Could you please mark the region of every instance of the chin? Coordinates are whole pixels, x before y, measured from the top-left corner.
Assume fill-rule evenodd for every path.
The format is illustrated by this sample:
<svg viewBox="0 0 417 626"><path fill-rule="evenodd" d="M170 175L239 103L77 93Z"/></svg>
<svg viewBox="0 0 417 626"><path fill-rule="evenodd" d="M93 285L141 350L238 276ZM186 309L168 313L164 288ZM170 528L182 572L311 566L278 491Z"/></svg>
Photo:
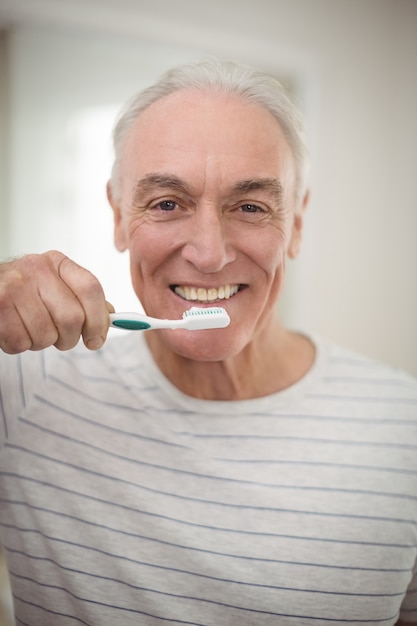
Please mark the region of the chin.
<svg viewBox="0 0 417 626"><path fill-rule="evenodd" d="M179 356L192 360L202 362L216 362L226 360L238 354L244 347L238 344L235 337L229 338L226 333L226 329L219 329L217 330L185 331L180 330L160 331L163 335L162 340L166 347Z"/></svg>

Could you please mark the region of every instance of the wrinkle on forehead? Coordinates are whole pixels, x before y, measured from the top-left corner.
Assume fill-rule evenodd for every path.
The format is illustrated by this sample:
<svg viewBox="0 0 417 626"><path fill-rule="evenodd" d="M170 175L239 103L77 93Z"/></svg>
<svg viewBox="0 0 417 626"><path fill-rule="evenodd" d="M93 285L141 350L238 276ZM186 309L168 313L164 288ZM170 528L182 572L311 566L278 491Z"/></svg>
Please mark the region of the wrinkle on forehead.
<svg viewBox="0 0 417 626"><path fill-rule="evenodd" d="M175 175L160 173L149 173L134 184L133 201L139 200L141 196L156 189L177 191L189 196L193 196L193 191L186 182L179 177ZM258 177L254 178L241 180L233 184L227 193L232 196L245 194L256 191L261 191L267 193L279 207L282 203L283 191L283 187L279 179L267 177Z"/></svg>

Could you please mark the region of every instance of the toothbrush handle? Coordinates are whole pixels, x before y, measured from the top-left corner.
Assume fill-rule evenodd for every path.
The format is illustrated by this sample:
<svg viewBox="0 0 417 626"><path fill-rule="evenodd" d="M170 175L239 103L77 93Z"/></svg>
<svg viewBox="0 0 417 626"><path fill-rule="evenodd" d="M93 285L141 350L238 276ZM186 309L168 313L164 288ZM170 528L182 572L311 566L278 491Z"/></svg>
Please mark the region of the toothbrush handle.
<svg viewBox="0 0 417 626"><path fill-rule="evenodd" d="M147 316L143 314L137 313L113 313L109 315L110 320L110 324L112 327L119 328L127 330L149 330L152 326L149 322Z"/></svg>

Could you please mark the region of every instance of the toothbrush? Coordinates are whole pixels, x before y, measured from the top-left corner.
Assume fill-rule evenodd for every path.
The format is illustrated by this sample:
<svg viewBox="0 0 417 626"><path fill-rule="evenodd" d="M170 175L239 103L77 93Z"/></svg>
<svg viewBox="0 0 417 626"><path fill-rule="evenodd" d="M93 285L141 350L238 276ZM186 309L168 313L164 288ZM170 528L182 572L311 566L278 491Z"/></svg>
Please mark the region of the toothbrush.
<svg viewBox="0 0 417 626"><path fill-rule="evenodd" d="M183 313L182 318L173 320L153 318L141 313L118 313L110 314L110 323L112 327L130 330L146 330L166 328L173 329L180 329L195 330L221 328L228 326L230 322L230 318L225 309L221 307L202 308L198 307L193 307Z"/></svg>

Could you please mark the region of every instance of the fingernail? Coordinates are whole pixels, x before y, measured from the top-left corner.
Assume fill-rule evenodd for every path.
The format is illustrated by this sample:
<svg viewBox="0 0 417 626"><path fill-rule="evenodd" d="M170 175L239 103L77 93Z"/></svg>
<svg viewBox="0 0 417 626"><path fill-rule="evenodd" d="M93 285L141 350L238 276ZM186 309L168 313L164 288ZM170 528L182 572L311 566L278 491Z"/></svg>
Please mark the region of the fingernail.
<svg viewBox="0 0 417 626"><path fill-rule="evenodd" d="M100 336L98 336L87 340L86 345L88 349L92 350L96 350L100 348L101 348L104 343L104 339Z"/></svg>

